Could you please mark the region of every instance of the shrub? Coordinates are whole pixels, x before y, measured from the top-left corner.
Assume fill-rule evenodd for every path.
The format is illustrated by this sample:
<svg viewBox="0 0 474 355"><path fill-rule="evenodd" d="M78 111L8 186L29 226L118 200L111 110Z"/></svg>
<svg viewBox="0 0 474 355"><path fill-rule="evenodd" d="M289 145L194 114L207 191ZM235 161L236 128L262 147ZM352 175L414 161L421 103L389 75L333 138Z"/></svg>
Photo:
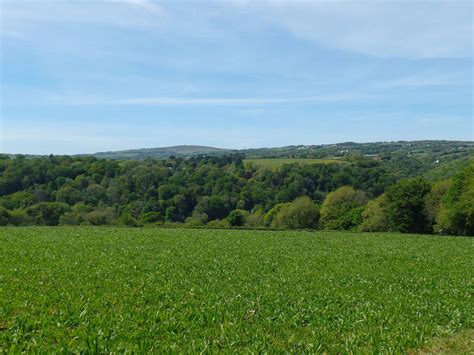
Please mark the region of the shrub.
<svg viewBox="0 0 474 355"><path fill-rule="evenodd" d="M386 200L385 195L381 195L375 199L368 202L367 206L362 213L363 220L360 226L360 230L364 232L368 232L389 231L389 226L387 217L386 204Z"/></svg>
<svg viewBox="0 0 474 355"><path fill-rule="evenodd" d="M59 224L60 217L71 209L69 205L61 202L41 202L31 206L26 209L27 214L30 216L34 224L38 225L42 225L55 226Z"/></svg>
<svg viewBox="0 0 474 355"><path fill-rule="evenodd" d="M10 218L10 212L5 208L1 206L0 207L0 226L5 226L9 224Z"/></svg>
<svg viewBox="0 0 474 355"><path fill-rule="evenodd" d="M428 222L435 232L440 232L440 226L438 226L436 221L442 207L442 202L446 194L450 188L452 184L452 180L443 180L433 184L430 192L426 195L425 200L425 212Z"/></svg>
<svg viewBox="0 0 474 355"><path fill-rule="evenodd" d="M60 217L60 224L63 225L79 225L84 224L86 220L86 216L89 212L93 211L93 208L82 203L78 203L72 207L71 211L66 213Z"/></svg>
<svg viewBox="0 0 474 355"><path fill-rule="evenodd" d="M144 212L146 213L142 213L139 217L139 223L142 225L148 224L152 224L158 222L163 222L163 216L158 212Z"/></svg>
<svg viewBox="0 0 474 355"><path fill-rule="evenodd" d="M223 228L229 228L231 227L230 224L227 219L221 220L217 219L209 222L207 225L210 228L218 228L216 229Z"/></svg>
<svg viewBox="0 0 474 355"><path fill-rule="evenodd" d="M92 211L87 214L85 219L86 223L90 224L91 225L110 225L114 223L114 213L112 209L110 208L106 208L108 209L100 210L96 210Z"/></svg>
<svg viewBox="0 0 474 355"><path fill-rule="evenodd" d="M119 222L125 226L136 227L138 226L138 223L136 219L127 211L123 211L119 219Z"/></svg>
<svg viewBox="0 0 474 355"><path fill-rule="evenodd" d="M290 203L282 203L275 205L273 208L268 211L264 218L264 225L268 227L269 226L271 226L274 219L282 209L284 209L289 206Z"/></svg>
<svg viewBox="0 0 474 355"><path fill-rule="evenodd" d="M296 199L291 203L283 205L273 219L271 225L276 228L287 229L296 229L317 228L319 223L319 209L308 196L304 196Z"/></svg>
<svg viewBox="0 0 474 355"><path fill-rule="evenodd" d="M28 215L25 210L20 209L16 209L12 211L10 211L10 223L8 224L12 224L16 226L26 226L31 224L32 222L31 218Z"/></svg>
<svg viewBox="0 0 474 355"><path fill-rule="evenodd" d="M245 223L245 226L253 228L263 226L265 214L263 209L260 208L255 211L247 216Z"/></svg>
<svg viewBox="0 0 474 355"><path fill-rule="evenodd" d="M349 186L343 186L327 195L321 208L321 224L326 229L341 229L345 230L354 229L363 221L362 215L363 207L367 201L366 195L363 191L359 191Z"/></svg>
<svg viewBox="0 0 474 355"><path fill-rule="evenodd" d="M244 210L237 209L232 211L231 211L228 217L227 218L228 221L231 226L243 226L246 220L246 218L249 214L250 213Z"/></svg>

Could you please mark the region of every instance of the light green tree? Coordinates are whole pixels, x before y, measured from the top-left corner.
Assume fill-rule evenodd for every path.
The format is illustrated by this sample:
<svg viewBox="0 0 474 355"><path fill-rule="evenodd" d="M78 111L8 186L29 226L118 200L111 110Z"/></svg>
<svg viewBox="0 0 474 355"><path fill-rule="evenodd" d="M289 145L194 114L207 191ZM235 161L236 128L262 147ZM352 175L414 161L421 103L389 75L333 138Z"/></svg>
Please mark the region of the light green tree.
<svg viewBox="0 0 474 355"><path fill-rule="evenodd" d="M356 190L350 186L343 186L327 195L321 208L321 225L326 229L340 229L347 230L357 228L362 222L362 218L363 206L367 203L367 198L364 192Z"/></svg>

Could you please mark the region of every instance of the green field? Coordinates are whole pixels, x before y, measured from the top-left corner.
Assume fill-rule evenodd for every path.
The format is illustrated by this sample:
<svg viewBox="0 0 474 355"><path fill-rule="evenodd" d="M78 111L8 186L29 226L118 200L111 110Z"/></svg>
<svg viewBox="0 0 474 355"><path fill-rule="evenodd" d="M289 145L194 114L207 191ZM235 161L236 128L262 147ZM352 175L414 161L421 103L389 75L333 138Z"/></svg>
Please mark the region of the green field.
<svg viewBox="0 0 474 355"><path fill-rule="evenodd" d="M473 322L473 238L387 234L362 234L338 232L266 231L158 229L32 227L32 228L0 228L0 352L47 352L56 351L95 352L152 351L156 352L247 351L334 353L386 353L428 348L433 340L455 337L459 334L472 334Z"/></svg>
<svg viewBox="0 0 474 355"><path fill-rule="evenodd" d="M244 162L248 164L252 164L255 166L266 168L271 170L275 170L286 164L307 164L305 165L312 164L343 164L348 162L342 160L336 159L316 159L294 158L257 158L255 159L245 159Z"/></svg>

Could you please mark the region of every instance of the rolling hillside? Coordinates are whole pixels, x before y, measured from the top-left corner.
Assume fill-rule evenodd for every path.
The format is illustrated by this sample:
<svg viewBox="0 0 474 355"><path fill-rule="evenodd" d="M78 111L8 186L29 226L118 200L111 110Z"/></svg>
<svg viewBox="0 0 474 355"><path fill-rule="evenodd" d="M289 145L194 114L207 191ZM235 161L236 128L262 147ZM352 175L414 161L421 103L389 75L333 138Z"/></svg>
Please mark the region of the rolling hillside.
<svg viewBox="0 0 474 355"><path fill-rule="evenodd" d="M466 166L474 156L474 141L462 141L426 140L424 141L409 141L358 143L348 142L335 144L317 145L303 145L267 148L259 148L236 150L194 145L182 145L178 146L103 152L92 154L96 158L106 159L127 160L166 159L173 156L179 158L187 158L195 156L220 156L232 154L240 154L249 162L255 162L257 166L277 168L282 165L291 163L308 164L319 162L370 161L384 165L389 171L398 172L402 176L414 176L423 174L433 181L449 177L457 170L451 168Z"/></svg>
<svg viewBox="0 0 474 355"><path fill-rule="evenodd" d="M203 155L223 155L232 152L231 150L217 148L204 146L192 145L180 145L178 146L137 149L118 151L99 152L92 155L98 158L126 160L142 160L150 158L168 158L172 156L179 157L185 157Z"/></svg>
<svg viewBox="0 0 474 355"><path fill-rule="evenodd" d="M151 158L188 157L202 155L216 156L234 153L238 153L248 158L302 158L319 159L352 157L356 156L375 159L396 155L401 155L423 161L438 161L442 162L456 158L472 155L474 151L474 141L457 141L427 140L425 141L407 141L360 143L347 142L343 143L318 145L299 145L267 148L235 149L225 149L213 147L194 145L183 145L167 147L148 148L117 151L99 152L92 155L98 158L127 160L132 159L140 160Z"/></svg>

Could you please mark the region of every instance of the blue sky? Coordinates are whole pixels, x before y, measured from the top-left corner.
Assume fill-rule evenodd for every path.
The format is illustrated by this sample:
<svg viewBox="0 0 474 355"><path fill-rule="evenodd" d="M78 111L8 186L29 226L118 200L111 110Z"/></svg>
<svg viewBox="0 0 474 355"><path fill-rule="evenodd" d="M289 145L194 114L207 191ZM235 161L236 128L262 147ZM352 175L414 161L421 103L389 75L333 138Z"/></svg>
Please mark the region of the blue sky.
<svg viewBox="0 0 474 355"><path fill-rule="evenodd" d="M473 7L470 1L336 1L332 2L283 0L173 1L134 0L120 1L1 0L1 151L9 153L67 154L184 144L195 144L235 148L331 143L347 141L361 142L426 139L473 140Z"/></svg>

